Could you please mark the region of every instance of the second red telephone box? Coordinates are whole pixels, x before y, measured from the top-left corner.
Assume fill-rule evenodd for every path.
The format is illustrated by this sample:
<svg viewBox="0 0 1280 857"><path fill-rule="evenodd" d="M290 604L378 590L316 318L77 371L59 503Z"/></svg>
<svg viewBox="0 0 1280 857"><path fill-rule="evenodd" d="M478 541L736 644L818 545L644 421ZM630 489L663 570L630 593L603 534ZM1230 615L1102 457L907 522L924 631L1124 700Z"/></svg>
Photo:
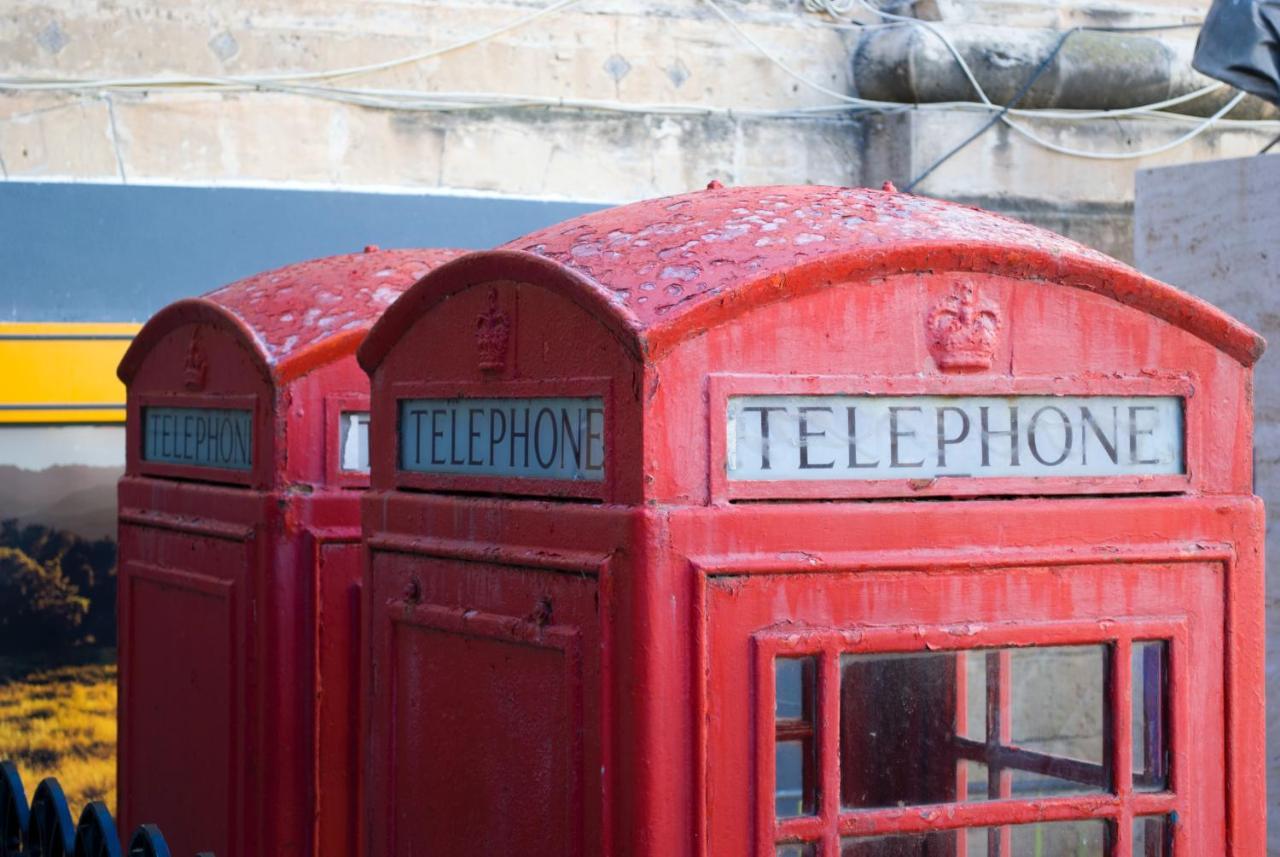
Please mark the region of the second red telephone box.
<svg viewBox="0 0 1280 857"><path fill-rule="evenodd" d="M121 827L158 822L176 854L213 851L220 857L344 857L354 850L358 700L359 489L367 485L368 383L352 356L373 320L395 297L434 266L459 254L443 250L370 250L362 254L315 260L266 272L161 310L141 329L118 370L128 388L127 467L119 487L119 783Z"/></svg>
<svg viewBox="0 0 1280 857"><path fill-rule="evenodd" d="M1261 506L1251 492L1251 367L1262 351L1261 338L1213 308L1061 237L992 214L906 194L842 188L720 188L590 214L437 268L388 309L359 353L372 378L371 489L364 502L368 652L367 857L428 853L685 857L1144 857L1261 856L1264 839Z"/></svg>

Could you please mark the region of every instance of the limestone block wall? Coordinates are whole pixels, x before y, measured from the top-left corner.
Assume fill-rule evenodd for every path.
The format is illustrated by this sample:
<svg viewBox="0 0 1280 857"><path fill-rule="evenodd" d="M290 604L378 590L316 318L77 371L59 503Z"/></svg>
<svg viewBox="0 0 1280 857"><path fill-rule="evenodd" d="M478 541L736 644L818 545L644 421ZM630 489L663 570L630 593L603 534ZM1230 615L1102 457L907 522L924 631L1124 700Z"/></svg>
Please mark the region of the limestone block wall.
<svg viewBox="0 0 1280 857"><path fill-rule="evenodd" d="M399 0L268 0L248 6L229 0L193 4L163 0L9 0L0 13L0 173L13 178L81 181L291 185L485 193L614 203L700 187L713 178L728 183L905 184L988 120L991 111L967 105L863 105L849 99L861 89L851 60L861 41L885 26L906 27L851 4L820 0L438 0L410 3ZM1230 120L1169 151L1134 160L1095 160L1054 152L999 124L919 184L918 191L1006 211L1071 234L1123 258L1130 258L1132 177L1138 167L1254 153L1273 133L1267 123ZM1139 25L1194 22L1208 3L1173 0L1136 3L1034 3L1027 0L921 0L917 14L943 29L961 22L1017 30L1082 24ZM1115 154L1163 146L1194 129L1196 120L1133 116L1019 121L1061 147ZM1168 30L1160 36L1185 45L1195 30Z"/></svg>

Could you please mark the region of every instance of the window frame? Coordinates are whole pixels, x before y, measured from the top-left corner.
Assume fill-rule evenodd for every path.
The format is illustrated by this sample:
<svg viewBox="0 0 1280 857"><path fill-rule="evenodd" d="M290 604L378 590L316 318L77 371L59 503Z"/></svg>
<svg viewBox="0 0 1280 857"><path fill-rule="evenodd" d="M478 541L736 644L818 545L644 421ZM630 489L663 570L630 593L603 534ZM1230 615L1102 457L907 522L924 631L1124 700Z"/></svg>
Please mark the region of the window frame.
<svg viewBox="0 0 1280 857"><path fill-rule="evenodd" d="M755 794L756 855L772 857L780 845L813 841L820 857L839 857L841 838L980 827L1006 827L1000 853L1008 857L1008 826L1036 822L1104 820L1110 825L1109 855L1131 855L1134 817L1187 813L1188 806L1184 788L1188 707L1186 682L1188 634L1185 618L1131 617L1105 621L1026 621L978 625L859 626L851 628L771 628L752 634L755 693ZM1107 648L1103 751L1109 756L1112 788L1102 793L1026 798L1002 797L990 800L869 809L843 809L840 805L839 719L840 715L840 657L847 654L904 653L1104 644ZM807 656L816 658L817 814L775 819L775 658ZM1160 792L1134 789L1132 754L1132 651L1135 643L1166 640L1166 688L1164 711L1167 718L1168 787ZM1174 853L1186 853L1182 825L1174 825ZM957 844L956 857L968 857L962 837ZM1003 683L1002 704L1008 705L1008 685ZM957 778L963 778L963 766L957 763ZM999 723L1007 728L1007 715Z"/></svg>

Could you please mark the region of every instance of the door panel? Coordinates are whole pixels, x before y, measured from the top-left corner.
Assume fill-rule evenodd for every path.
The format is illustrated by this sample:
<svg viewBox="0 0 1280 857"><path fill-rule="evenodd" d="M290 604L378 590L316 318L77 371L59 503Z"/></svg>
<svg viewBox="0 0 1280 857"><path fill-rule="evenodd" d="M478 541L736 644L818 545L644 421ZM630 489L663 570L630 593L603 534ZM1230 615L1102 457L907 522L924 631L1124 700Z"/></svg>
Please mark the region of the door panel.
<svg viewBox="0 0 1280 857"><path fill-rule="evenodd" d="M1224 821L1223 672L1223 569L1216 563L1174 562L905 572L719 575L707 584L708 854L884 857L1116 854L1203 854L1221 848Z"/></svg>

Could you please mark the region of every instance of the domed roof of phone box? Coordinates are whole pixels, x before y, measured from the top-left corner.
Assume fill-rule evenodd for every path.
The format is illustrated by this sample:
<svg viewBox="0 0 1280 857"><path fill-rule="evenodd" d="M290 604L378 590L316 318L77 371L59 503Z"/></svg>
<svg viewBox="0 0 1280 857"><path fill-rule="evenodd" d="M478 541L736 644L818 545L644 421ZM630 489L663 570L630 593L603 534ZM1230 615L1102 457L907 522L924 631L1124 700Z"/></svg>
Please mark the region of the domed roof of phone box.
<svg viewBox="0 0 1280 857"><path fill-rule="evenodd" d="M158 312L141 330L124 356L117 374L128 384L152 346L177 326L202 322L229 327L261 360L264 370L280 384L352 353L381 313L412 285L436 267L466 252L454 249L412 249L380 250L372 247L361 253L320 258L269 270L215 289L200 297L176 301Z"/></svg>
<svg viewBox="0 0 1280 857"><path fill-rule="evenodd" d="M371 372L419 314L451 293L485 280L512 279L559 289L609 325L621 342L638 356L655 359L675 343L762 305L845 282L913 272L973 271L1060 284L1096 292L1185 329L1249 366L1266 346L1261 337L1211 305L1146 276L1119 261L1048 231L980 209L895 191L821 186L715 188L596 211L529 234L492 251L472 254L442 267L416 286L378 321L358 356Z"/></svg>

